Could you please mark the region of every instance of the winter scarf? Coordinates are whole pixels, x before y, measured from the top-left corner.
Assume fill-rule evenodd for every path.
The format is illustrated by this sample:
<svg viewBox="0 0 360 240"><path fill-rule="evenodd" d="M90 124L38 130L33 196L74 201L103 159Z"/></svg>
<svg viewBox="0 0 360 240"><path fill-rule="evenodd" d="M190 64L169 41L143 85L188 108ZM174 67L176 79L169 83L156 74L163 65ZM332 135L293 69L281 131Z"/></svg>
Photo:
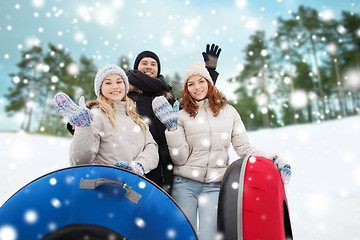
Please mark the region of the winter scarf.
<svg viewBox="0 0 360 240"><path fill-rule="evenodd" d="M157 95L165 91L170 92L172 88L172 87L165 82L163 75L159 75L157 78L153 78L143 73L138 70L129 70L128 73L129 83L146 95Z"/></svg>

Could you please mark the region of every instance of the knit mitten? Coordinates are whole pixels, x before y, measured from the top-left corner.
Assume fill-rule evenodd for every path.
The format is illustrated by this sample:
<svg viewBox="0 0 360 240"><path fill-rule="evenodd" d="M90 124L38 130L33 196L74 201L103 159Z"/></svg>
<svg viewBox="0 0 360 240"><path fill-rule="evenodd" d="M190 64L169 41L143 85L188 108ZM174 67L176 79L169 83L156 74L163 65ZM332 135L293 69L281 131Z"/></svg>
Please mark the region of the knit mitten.
<svg viewBox="0 0 360 240"><path fill-rule="evenodd" d="M288 184L290 182L291 176L291 169L290 165L285 165L285 167L281 169L280 170L280 174L282 181L284 184Z"/></svg>
<svg viewBox="0 0 360 240"><path fill-rule="evenodd" d="M282 181L284 184L288 184L290 182L291 176L291 166L284 161L283 159L276 156L273 160L276 166L279 171Z"/></svg>
<svg viewBox="0 0 360 240"><path fill-rule="evenodd" d="M165 125L167 129L170 129L174 127L177 127L178 123L179 102L177 101L175 102L173 108L171 105L164 96L157 96L152 102L152 106L154 113L159 120Z"/></svg>
<svg viewBox="0 0 360 240"><path fill-rule="evenodd" d="M55 95L54 100L54 104L58 113L62 116L68 118L71 125L75 125L79 127L86 127L90 126L92 115L91 111L85 106L85 101L83 95L80 99L79 102L79 106L74 103L70 98L69 96L64 93L60 92Z"/></svg>
<svg viewBox="0 0 360 240"><path fill-rule="evenodd" d="M204 59L205 65L207 68L215 70L217 66L217 63L221 50L222 49L217 46L219 45L212 44L210 48L210 46L208 43L206 47L206 52L203 52L202 54Z"/></svg>
<svg viewBox="0 0 360 240"><path fill-rule="evenodd" d="M144 175L144 171L143 167L140 163L134 162L128 163L130 162L119 161L114 164L114 166L119 168L129 170L138 174L142 176Z"/></svg>

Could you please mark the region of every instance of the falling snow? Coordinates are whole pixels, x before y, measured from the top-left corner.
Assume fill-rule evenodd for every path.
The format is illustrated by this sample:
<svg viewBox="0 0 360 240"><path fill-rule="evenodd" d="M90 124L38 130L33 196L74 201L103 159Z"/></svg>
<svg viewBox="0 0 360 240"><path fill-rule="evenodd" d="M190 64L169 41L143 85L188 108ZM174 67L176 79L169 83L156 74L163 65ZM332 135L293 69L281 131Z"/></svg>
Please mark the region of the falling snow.
<svg viewBox="0 0 360 240"><path fill-rule="evenodd" d="M2 61L0 65L2 79L8 80L6 84L28 83L28 79L22 79L18 76L8 77L20 56L20 51L26 50L34 46L44 46L51 41L60 49L68 49L76 56L83 54L90 56L99 63L106 61L116 62L122 53L131 59L144 48L154 49L161 57L164 64L163 72L184 72L191 61L201 61L201 52L208 41L216 41L223 49L218 70L223 80L218 81L217 86L222 90L226 90L229 97L235 86L226 84L226 77L233 77L245 69L241 56L249 34L256 30L268 28L270 32L277 27L277 16L290 16L297 7L292 5L293 1L274 0L270 3L280 12L268 18L273 8L263 2L254 9L250 8L253 3L246 0L233 0L232 7L224 11L211 6L200 12L193 12L188 9L195 5L195 1L181 1L164 14L164 9L155 8L146 0L125 2L124 0L113 1L111 6L100 1L95 2L79 1L69 9L59 1L55 3L43 0L32 0L28 3L8 1L12 8L3 15L0 31L0 36L17 36L16 40L9 37L0 53ZM360 210L358 206L360 195L360 165L358 161L360 154L358 144L360 140L360 116L316 125L305 125L272 130L263 130L249 133L251 143L257 148L275 153L289 160L293 168L292 182L286 187L295 240L316 239L357 239L360 234ZM0 205L21 187L34 179L51 171L68 166L68 151L71 139L31 135L20 133L0 133ZM291 96L291 104L295 109L304 107L308 101L317 98L316 93L295 91ZM344 85L356 89L360 88L360 72L351 68L344 77ZM0 226L0 240L15 240L18 230L8 225ZM319 10L319 17L327 22L338 18L338 9L325 7ZM41 217L35 209L28 209L24 214L24 221L29 224L36 224ZM67 203L51 197L49 204L55 208L61 209ZM298 42L292 43L283 42L280 47L284 50L297 46L304 36L298 35ZM336 43L328 43L323 55L336 53ZM79 74L79 66L75 63L68 66L67 71L73 75ZM35 68L40 72L49 72L49 66L40 64ZM25 116L21 113L14 115L13 122L20 123ZM335 29L342 35L347 34L347 29L339 24ZM266 96L259 96L258 103L264 106L269 102ZM134 224L140 227L147 226L143 219L137 218ZM343 2L344 7L357 9L359 4ZM171 229L166 233L169 238L176 237L176 229ZM52 177L49 182L49 187L56 185L58 180ZM258 77L252 77L249 84L258 85ZM49 230L57 228L54 221L47 224ZM51 83L59 82L58 76L51 76ZM283 77L284 84L291 84L290 77ZM139 182L139 188L146 188L146 182ZM265 57L269 54L265 48L260 54ZM162 21L161 25L154 25L153 19ZM209 139L204 139L200 144L209 145ZM233 18L229 18L230 11L237 11ZM0 107L3 108L5 100L0 97ZM230 150L232 160L236 160L236 154ZM224 159L218 159L218 165L224 164ZM245 55L253 56L254 52L250 50ZM137 126L133 131L137 133L142 130ZM73 178L69 177L65 180L70 184ZM229 138L228 134L222 134L221 138ZM238 184L234 183L232 187L237 190ZM262 112L268 112L267 107L263 107ZM174 149L172 154L179 154L178 150ZM114 214L109 212L109 217L114 218ZM33 102L29 101L27 106L32 106ZM193 175L198 176L198 172L194 170ZM236 129L242 133L246 129ZM332 1L320 4L328 5ZM360 37L360 28L356 35ZM189 14L180 15L181 11ZM313 39L320 38L313 34ZM310 61L304 57L303 62ZM202 124L203 118L197 123ZM309 72L310 77L315 75Z"/></svg>

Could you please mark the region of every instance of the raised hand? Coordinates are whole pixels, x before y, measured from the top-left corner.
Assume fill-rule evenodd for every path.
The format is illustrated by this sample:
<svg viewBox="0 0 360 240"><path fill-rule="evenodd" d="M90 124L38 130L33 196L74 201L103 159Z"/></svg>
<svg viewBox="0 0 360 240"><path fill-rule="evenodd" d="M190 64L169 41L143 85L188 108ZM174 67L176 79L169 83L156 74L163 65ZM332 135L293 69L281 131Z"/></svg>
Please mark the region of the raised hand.
<svg viewBox="0 0 360 240"><path fill-rule="evenodd" d="M54 100L54 104L57 111L60 115L69 119L70 124L75 125L81 127L86 127L90 126L92 117L92 113L91 112L85 105L85 101L83 96L81 97L79 101L79 105L75 104L71 99L69 96L64 93L60 92L55 95Z"/></svg>
<svg viewBox="0 0 360 240"><path fill-rule="evenodd" d="M171 105L166 99L164 96L157 96L152 102L152 106L154 113L159 120L165 125L167 129L170 129L178 126L178 122L179 102L177 101L175 102L173 108Z"/></svg>
<svg viewBox="0 0 360 240"><path fill-rule="evenodd" d="M215 70L217 66L217 63L221 50L218 45L212 44L210 48L210 46L208 43L206 47L206 52L203 52L202 54L204 59L205 65L208 68Z"/></svg>

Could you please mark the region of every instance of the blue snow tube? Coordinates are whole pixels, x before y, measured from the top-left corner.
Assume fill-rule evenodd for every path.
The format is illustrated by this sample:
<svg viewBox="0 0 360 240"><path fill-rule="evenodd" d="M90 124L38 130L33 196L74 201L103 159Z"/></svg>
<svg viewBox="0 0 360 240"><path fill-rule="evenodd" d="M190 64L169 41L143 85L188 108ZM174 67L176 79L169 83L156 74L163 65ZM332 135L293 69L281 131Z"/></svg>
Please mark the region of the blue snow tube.
<svg viewBox="0 0 360 240"><path fill-rule="evenodd" d="M189 221L171 197L164 191L147 179L128 171L109 166L88 165L61 169L43 176L33 181L22 188L0 207L0 231L5 229L11 232L15 239L22 240L40 239L44 240L77 239L130 239L155 239L196 240L197 236Z"/></svg>

